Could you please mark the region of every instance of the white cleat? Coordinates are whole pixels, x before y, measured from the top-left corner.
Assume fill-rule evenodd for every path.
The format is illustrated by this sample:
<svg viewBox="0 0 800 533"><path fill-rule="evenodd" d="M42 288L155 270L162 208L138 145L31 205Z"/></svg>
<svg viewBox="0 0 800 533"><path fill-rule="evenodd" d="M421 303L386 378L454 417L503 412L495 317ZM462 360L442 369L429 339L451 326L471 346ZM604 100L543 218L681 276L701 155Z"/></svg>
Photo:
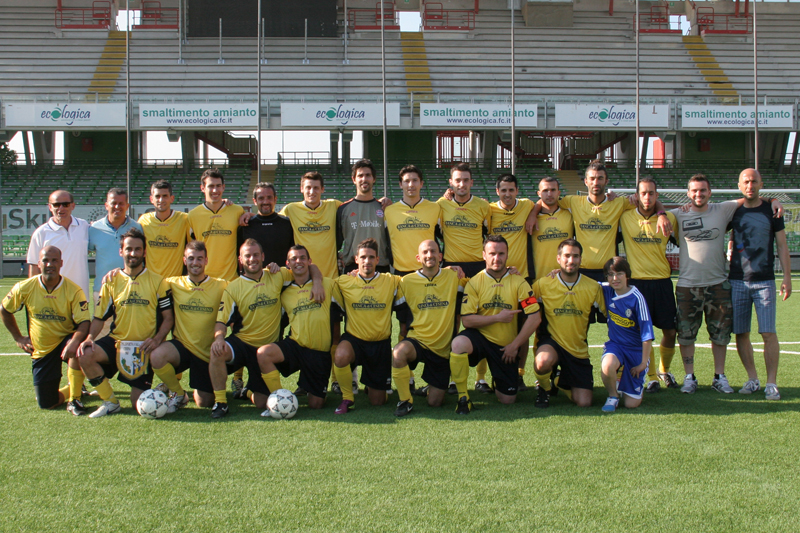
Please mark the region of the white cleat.
<svg viewBox="0 0 800 533"><path fill-rule="evenodd" d="M95 411L88 415L89 418L97 418L118 413L121 411L121 406L119 403L115 403L108 401L104 401L102 405Z"/></svg>

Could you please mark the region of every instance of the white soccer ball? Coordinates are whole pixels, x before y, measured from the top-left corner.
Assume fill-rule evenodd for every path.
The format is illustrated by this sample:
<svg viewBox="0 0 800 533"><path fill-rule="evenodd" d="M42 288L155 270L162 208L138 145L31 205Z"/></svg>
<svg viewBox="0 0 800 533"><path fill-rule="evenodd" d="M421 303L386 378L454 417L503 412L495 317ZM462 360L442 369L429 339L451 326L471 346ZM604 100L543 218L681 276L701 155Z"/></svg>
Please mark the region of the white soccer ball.
<svg viewBox="0 0 800 533"><path fill-rule="evenodd" d="M297 398L292 392L286 389L279 389L270 395L267 401L267 408L272 417L278 419L286 419L294 417L297 412L299 405Z"/></svg>
<svg viewBox="0 0 800 533"><path fill-rule="evenodd" d="M140 396L137 402L137 409L140 415L146 418L153 419L161 418L167 414L168 407L167 404L168 399L165 393L159 390L154 389L150 389L143 392Z"/></svg>

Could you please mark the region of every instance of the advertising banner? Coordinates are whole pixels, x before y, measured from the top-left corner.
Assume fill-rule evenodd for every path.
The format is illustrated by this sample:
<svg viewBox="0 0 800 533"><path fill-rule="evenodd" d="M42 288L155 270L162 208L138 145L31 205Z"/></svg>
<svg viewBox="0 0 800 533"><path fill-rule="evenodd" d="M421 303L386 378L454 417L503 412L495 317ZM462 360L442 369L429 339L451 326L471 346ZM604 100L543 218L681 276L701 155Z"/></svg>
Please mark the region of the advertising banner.
<svg viewBox="0 0 800 533"><path fill-rule="evenodd" d="M383 104L361 103L315 103L281 103L281 127L316 127L320 129L337 129L341 127L346 127L356 129L381 127L383 123ZM386 103L386 118L387 126L396 127L400 126L400 103Z"/></svg>
<svg viewBox="0 0 800 533"><path fill-rule="evenodd" d="M420 126L435 127L470 128L509 128L511 124L511 104L436 104L420 103ZM515 105L515 126L522 128L538 128L538 104Z"/></svg>
<svg viewBox="0 0 800 533"><path fill-rule="evenodd" d="M636 104L619 105L615 104L555 104L555 122L556 128L584 129L594 130L609 129L622 129L626 130L635 129L636 125ZM669 105L641 104L640 109L640 127L650 129L669 129L670 112Z"/></svg>
<svg viewBox="0 0 800 533"><path fill-rule="evenodd" d="M126 128L126 105L118 103L52 103L6 103L4 107L5 115L5 127L10 128L35 128L61 130L99 128Z"/></svg>
<svg viewBox="0 0 800 533"><path fill-rule="evenodd" d="M159 104L139 103L139 126L143 128L158 129L246 129L258 127L258 108L256 103L193 103Z"/></svg>
<svg viewBox="0 0 800 533"><path fill-rule="evenodd" d="M712 128L729 129L752 129L755 124L755 106L707 105L681 105L681 129L707 129ZM793 129L794 123L794 105L769 105L758 107L759 128L773 128L789 130Z"/></svg>

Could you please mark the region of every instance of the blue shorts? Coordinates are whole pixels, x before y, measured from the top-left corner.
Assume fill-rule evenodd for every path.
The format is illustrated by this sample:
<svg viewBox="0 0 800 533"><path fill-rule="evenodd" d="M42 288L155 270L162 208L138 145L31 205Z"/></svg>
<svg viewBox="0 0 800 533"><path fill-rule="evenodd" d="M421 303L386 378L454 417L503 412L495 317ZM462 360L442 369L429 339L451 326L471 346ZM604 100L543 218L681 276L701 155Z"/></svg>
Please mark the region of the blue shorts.
<svg viewBox="0 0 800 533"><path fill-rule="evenodd" d="M752 313L753 306L755 307L759 333L776 333L776 313L777 305L775 280L755 281L730 280L732 292L733 318L733 334L749 333L751 329Z"/></svg>
<svg viewBox="0 0 800 533"><path fill-rule="evenodd" d="M628 370L641 364L642 360L642 350L640 346L638 349L627 348L613 341L606 341L602 358L609 354L614 354L624 368L617 388L619 393L623 393L635 399L641 399L649 365L649 357L647 366L640 374L638 378L634 378Z"/></svg>

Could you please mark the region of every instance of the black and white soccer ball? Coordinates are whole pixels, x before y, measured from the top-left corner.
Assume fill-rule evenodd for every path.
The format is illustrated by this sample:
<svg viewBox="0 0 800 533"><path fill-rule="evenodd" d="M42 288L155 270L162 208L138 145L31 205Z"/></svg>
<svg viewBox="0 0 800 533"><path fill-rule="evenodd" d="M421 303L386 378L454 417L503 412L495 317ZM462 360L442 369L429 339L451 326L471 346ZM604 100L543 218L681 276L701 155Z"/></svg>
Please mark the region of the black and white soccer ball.
<svg viewBox="0 0 800 533"><path fill-rule="evenodd" d="M292 392L286 389L280 389L270 394L267 403L267 407L271 417L278 419L286 419L294 417L297 412L299 405L297 398Z"/></svg>
<svg viewBox="0 0 800 533"><path fill-rule="evenodd" d="M168 399L165 393L156 389L150 389L143 392L140 396L137 402L137 409L140 415L146 418L153 419L161 418L167 414L168 407L167 404Z"/></svg>

